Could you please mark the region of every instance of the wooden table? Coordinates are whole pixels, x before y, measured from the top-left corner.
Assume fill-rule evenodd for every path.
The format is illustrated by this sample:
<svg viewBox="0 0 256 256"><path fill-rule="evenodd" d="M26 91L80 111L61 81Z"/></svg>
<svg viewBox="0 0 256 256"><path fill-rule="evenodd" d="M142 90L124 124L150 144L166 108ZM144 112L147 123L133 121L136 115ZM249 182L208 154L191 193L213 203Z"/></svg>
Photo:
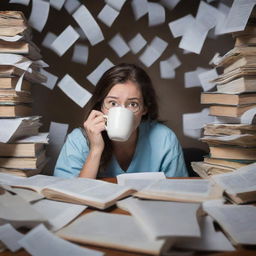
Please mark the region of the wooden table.
<svg viewBox="0 0 256 256"><path fill-rule="evenodd" d="M233 252L220 252L216 253L208 252L197 252L189 254L189 255L193 255L197 256L201 255L208 256L206 255L213 256L255 256L256 254L256 247L255 250L252 250L240 249ZM117 250L105 248L103 248L95 246L85 245L80 245L88 248L93 249L104 252L106 256L140 256L145 255L147 254L142 254L138 253L128 252ZM9 256L13 255L18 256L27 256L31 255L24 250L21 250L15 253L6 250L6 251L0 253L0 256ZM129 213L114 206L107 209L104 211L107 212L115 214L124 214L128 215ZM105 178L104 180L109 182L116 183L116 179L114 178ZM81 214L86 214L95 210L91 209L87 209ZM67 255L62 255L65 256Z"/></svg>

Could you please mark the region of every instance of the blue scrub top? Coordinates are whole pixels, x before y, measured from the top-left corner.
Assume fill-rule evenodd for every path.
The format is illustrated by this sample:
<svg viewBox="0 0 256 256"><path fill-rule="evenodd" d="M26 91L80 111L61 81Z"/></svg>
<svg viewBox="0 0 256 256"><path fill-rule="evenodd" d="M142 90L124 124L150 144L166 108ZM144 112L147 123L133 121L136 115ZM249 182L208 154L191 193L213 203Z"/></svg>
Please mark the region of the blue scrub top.
<svg viewBox="0 0 256 256"><path fill-rule="evenodd" d="M186 177L188 175L184 161L182 149L173 131L166 126L157 122L148 122L141 122L139 129L139 134L137 144L131 163L126 171L122 170L117 160L113 154L113 156L105 170L101 170L98 174L99 177L114 177L119 174L125 173L146 172L164 172L167 177ZM54 172L54 176L65 177L71 177L78 176L84 164L89 151L88 143L80 128L76 128L69 134L65 143L63 146L57 161Z"/></svg>

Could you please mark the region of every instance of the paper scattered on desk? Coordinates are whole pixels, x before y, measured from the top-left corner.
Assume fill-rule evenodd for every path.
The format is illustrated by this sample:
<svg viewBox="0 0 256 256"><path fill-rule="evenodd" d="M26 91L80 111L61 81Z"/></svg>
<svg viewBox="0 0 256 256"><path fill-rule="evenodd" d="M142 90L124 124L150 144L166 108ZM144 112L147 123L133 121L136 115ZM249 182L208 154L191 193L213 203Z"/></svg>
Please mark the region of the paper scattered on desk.
<svg viewBox="0 0 256 256"><path fill-rule="evenodd" d="M40 133L36 135L30 136L20 139L16 140L15 143L41 143L48 144L49 138L49 133L45 132L44 133Z"/></svg>
<svg viewBox="0 0 256 256"><path fill-rule="evenodd" d="M201 221L201 226L202 234L200 238L178 238L176 244L175 242L175 246L179 248L186 249L204 251L234 251L235 249L232 245L231 243L225 235L220 231L216 231L214 225L214 220L209 216L204 216Z"/></svg>
<svg viewBox="0 0 256 256"><path fill-rule="evenodd" d="M166 79L174 78L175 76L175 69L181 65L181 63L177 56L174 53L172 56L165 60L160 62L160 72L161 78Z"/></svg>
<svg viewBox="0 0 256 256"><path fill-rule="evenodd" d="M40 32L42 31L47 21L49 13L50 6L49 2L48 2L41 0L33 0L32 4L32 8L30 16L28 20L28 23L35 29Z"/></svg>
<svg viewBox="0 0 256 256"><path fill-rule="evenodd" d="M209 82L217 78L218 76L216 69L212 69L201 73L198 75L201 85L203 89L203 91L208 91L214 87L215 87L215 83L213 82Z"/></svg>
<svg viewBox="0 0 256 256"><path fill-rule="evenodd" d="M79 0L66 0L64 6L64 7L67 11L69 14L73 14L78 8L81 4Z"/></svg>
<svg viewBox="0 0 256 256"><path fill-rule="evenodd" d="M42 70L41 68L40 73L47 77L47 81L42 83L41 84L45 86L51 90L54 88L58 79L58 77L47 71L43 69Z"/></svg>
<svg viewBox="0 0 256 256"><path fill-rule="evenodd" d="M72 100L82 108L84 107L91 97L91 93L89 92L78 84L72 77L67 74L66 74L58 84L58 87Z"/></svg>
<svg viewBox="0 0 256 256"><path fill-rule="evenodd" d="M176 6L180 1L181 0L161 0L160 3L166 7L171 10L175 8Z"/></svg>
<svg viewBox="0 0 256 256"><path fill-rule="evenodd" d="M200 67L196 68L198 69L192 71L186 72L185 72L184 76L185 88L198 87L200 86L199 74L204 72L208 70L207 69Z"/></svg>
<svg viewBox="0 0 256 256"><path fill-rule="evenodd" d="M114 50L119 57L122 57L130 51L130 49L128 45L120 34L116 34L109 42L110 47Z"/></svg>
<svg viewBox="0 0 256 256"><path fill-rule="evenodd" d="M249 110L243 113L244 114L240 117L242 125L243 124L256 124L256 108L253 108Z"/></svg>
<svg viewBox="0 0 256 256"><path fill-rule="evenodd" d="M168 46L167 42L156 36L140 56L139 58L142 63L147 67L150 67L162 54L167 47Z"/></svg>
<svg viewBox="0 0 256 256"><path fill-rule="evenodd" d="M100 28L95 20L87 8L83 5L81 5L75 12L72 16L74 16L73 17L79 25L85 34L91 44L91 45L95 45L105 39Z"/></svg>
<svg viewBox="0 0 256 256"><path fill-rule="evenodd" d="M131 50L134 54L138 53L147 43L147 42L144 38L139 32L138 34L131 39L128 43L129 46Z"/></svg>
<svg viewBox="0 0 256 256"><path fill-rule="evenodd" d="M21 247L21 246L18 242L24 235L16 230L13 226L8 223L7 224L1 225L0 228L0 240L10 251L14 252L18 251Z"/></svg>
<svg viewBox="0 0 256 256"><path fill-rule="evenodd" d="M115 9L119 11L120 11L126 1L127 0L117 0L119 1L113 0L105 0L105 4L106 3Z"/></svg>
<svg viewBox="0 0 256 256"><path fill-rule="evenodd" d="M10 0L9 3L11 4L15 3L16 4L20 4L28 6L30 2L30 0Z"/></svg>
<svg viewBox="0 0 256 256"><path fill-rule="evenodd" d="M136 21L148 13L148 1L146 0L132 0L131 5L134 15L134 17Z"/></svg>
<svg viewBox="0 0 256 256"><path fill-rule="evenodd" d="M76 44L74 47L74 49L72 57L72 61L77 63L84 64L84 65L87 64L89 52L89 50L88 46L80 44Z"/></svg>
<svg viewBox="0 0 256 256"><path fill-rule="evenodd" d="M209 110L208 108L204 108L201 112L195 113L189 113L183 114L182 118L183 120L183 134L186 136L194 138L200 138L201 136L202 129L205 124L213 122L215 120L213 116L209 116Z"/></svg>
<svg viewBox="0 0 256 256"><path fill-rule="evenodd" d="M194 23L195 19L191 14L189 14L185 16L171 22L168 25L174 38L181 36L183 36L186 30L187 30L191 23Z"/></svg>
<svg viewBox="0 0 256 256"><path fill-rule="evenodd" d="M41 44L45 47L51 49L51 44L55 41L57 37L54 33L50 32L48 32L44 38Z"/></svg>
<svg viewBox="0 0 256 256"><path fill-rule="evenodd" d="M0 142L5 143L7 143L18 128L22 122L22 118L16 118L14 119L0 119L0 125L1 129L0 138Z"/></svg>
<svg viewBox="0 0 256 256"><path fill-rule="evenodd" d="M248 20L253 8L256 3L256 1L254 0L244 1L238 0L234 0L234 1L226 19L223 25L222 24L222 29L219 34L229 33L238 31L242 31L244 30Z"/></svg>
<svg viewBox="0 0 256 256"><path fill-rule="evenodd" d="M76 245L75 244L60 238L56 236L45 228L43 225L39 225L33 229L21 239L19 240L19 244L29 253L34 256L57 255L61 255L92 256L103 256L105 253L94 250L89 249Z"/></svg>
<svg viewBox="0 0 256 256"><path fill-rule="evenodd" d="M113 23L119 14L120 13L113 8L108 5L105 5L103 9L100 12L97 17L100 20L106 25L109 27L111 27Z"/></svg>
<svg viewBox="0 0 256 256"><path fill-rule="evenodd" d="M65 2L65 0L50 0L50 5L57 10L61 10Z"/></svg>
<svg viewBox="0 0 256 256"><path fill-rule="evenodd" d="M109 69L115 65L108 59L106 57L95 69L95 70L90 73L87 77L88 80L94 85L96 85L103 74Z"/></svg>
<svg viewBox="0 0 256 256"><path fill-rule="evenodd" d="M156 26L164 23L165 21L165 10L163 6L158 3L148 2L148 18L149 26Z"/></svg>
<svg viewBox="0 0 256 256"><path fill-rule="evenodd" d="M79 35L74 28L70 25L52 42L51 46L51 50L52 49L60 56L61 56L77 41L79 37Z"/></svg>

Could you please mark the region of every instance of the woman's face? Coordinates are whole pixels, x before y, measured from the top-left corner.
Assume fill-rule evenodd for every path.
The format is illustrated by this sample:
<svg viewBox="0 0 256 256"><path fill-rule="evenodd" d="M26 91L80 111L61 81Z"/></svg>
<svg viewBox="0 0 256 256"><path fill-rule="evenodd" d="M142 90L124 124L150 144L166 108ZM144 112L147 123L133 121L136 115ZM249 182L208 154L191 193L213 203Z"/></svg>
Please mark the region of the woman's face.
<svg viewBox="0 0 256 256"><path fill-rule="evenodd" d="M124 83L117 84L111 88L111 89L105 98L102 107L102 112L106 115L108 114L109 106L116 106L120 105L129 109L133 111L135 119L134 126L134 130L136 130L139 125L141 121L142 116L146 114L148 112L147 111L143 104L143 97L140 89L139 86L131 81L128 81Z"/></svg>

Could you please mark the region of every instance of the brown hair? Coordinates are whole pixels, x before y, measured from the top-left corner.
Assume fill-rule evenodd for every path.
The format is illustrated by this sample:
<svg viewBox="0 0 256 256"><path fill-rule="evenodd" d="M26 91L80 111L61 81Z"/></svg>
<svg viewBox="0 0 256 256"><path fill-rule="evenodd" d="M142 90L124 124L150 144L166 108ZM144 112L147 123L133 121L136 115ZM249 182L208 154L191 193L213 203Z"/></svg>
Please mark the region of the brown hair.
<svg viewBox="0 0 256 256"><path fill-rule="evenodd" d="M133 64L122 63L111 68L105 72L98 82L94 91L93 95L88 103L85 108L85 117L84 122L88 117L92 110L96 110L101 111L103 101L108 94L112 87L117 84L121 84L125 83L129 81L136 83L139 87L142 93L143 99L143 103L147 110L147 112L142 118L142 120L149 120L151 121L158 120L158 106L156 98L156 94L154 89L150 78L145 71L141 68ZM112 147L111 142L107 135L105 131L102 134L105 144L105 145L101 160L101 167L106 166L112 155Z"/></svg>

